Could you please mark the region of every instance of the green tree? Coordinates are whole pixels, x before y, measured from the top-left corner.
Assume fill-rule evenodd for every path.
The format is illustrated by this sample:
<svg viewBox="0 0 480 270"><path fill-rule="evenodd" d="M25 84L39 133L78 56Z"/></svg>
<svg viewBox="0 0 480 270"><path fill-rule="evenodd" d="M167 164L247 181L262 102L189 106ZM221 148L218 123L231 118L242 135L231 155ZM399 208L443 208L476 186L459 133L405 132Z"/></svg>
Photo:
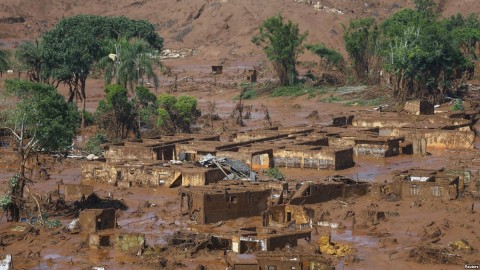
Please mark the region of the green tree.
<svg viewBox="0 0 480 270"><path fill-rule="evenodd" d="M363 18L361 19L350 20L349 27L343 26L345 47L352 62L356 76L360 81L367 82L378 82L378 59L377 55L378 43L380 32L374 18Z"/></svg>
<svg viewBox="0 0 480 270"><path fill-rule="evenodd" d="M79 117L76 105L67 103L62 95L59 94L53 86L28 81L18 80L5 80L4 100L6 109L1 112L1 126L11 131L12 137L16 142L19 155L19 163L18 181L11 190L10 195L12 203L9 206L9 220L18 221L23 204L24 189L27 182L25 171L27 160L34 155L40 152L47 153L59 152L67 150L72 145L72 141L78 122Z"/></svg>
<svg viewBox="0 0 480 270"><path fill-rule="evenodd" d="M342 55L338 52L325 46L325 44L321 43L323 44L311 44L304 46L313 53L317 55L326 62L326 66L329 68L333 67L340 71L343 75L345 72L345 61Z"/></svg>
<svg viewBox="0 0 480 270"><path fill-rule="evenodd" d="M415 3L416 10L420 12L429 14L433 14L434 8L436 7L436 3L432 0L413 0L414 5Z"/></svg>
<svg viewBox="0 0 480 270"><path fill-rule="evenodd" d="M273 64L273 66L282 86L294 85L297 81L297 74L295 65L297 57L302 51L303 47L301 46L308 34L307 32L301 34L297 23L296 25L292 21L284 22L283 16L279 14L265 20L259 28L260 32L259 35L252 38L252 42L256 45L262 47L267 57Z"/></svg>
<svg viewBox="0 0 480 270"><path fill-rule="evenodd" d="M395 96L402 102L410 98L417 98L434 102L440 102L446 94L454 89L458 80L462 78L470 63L462 53L452 34L437 17L428 15L424 11L410 10L404 10L395 14L383 22L382 26L385 46L382 54L385 70L389 73Z"/></svg>
<svg viewBox="0 0 480 270"><path fill-rule="evenodd" d="M103 143L107 142L107 138L104 134L100 133L96 133L96 134L88 139L85 144L83 149L85 153L91 154L95 154L93 155L99 156L103 155L103 150L101 146Z"/></svg>
<svg viewBox="0 0 480 270"><path fill-rule="evenodd" d="M152 79L155 89L158 89L159 82L158 77L153 70L157 67L162 67L157 51L148 43L144 40L140 39L136 39L128 40L124 38L121 38L116 41L110 41L108 45L104 47L105 55L99 62L99 66L105 71L105 83L110 84L114 78L116 84L122 85L126 88L129 87L132 92L135 92L134 86L138 85L144 86L144 77L146 76L148 80Z"/></svg>
<svg viewBox="0 0 480 270"><path fill-rule="evenodd" d="M141 86L137 86L136 91L136 96L132 101L135 106L135 110L137 111L137 116L138 128L140 136L141 138L142 134L142 129L149 129L147 130L155 129L157 120L157 113L158 107L157 98L154 94L150 92L148 88Z"/></svg>
<svg viewBox="0 0 480 270"><path fill-rule="evenodd" d="M158 98L158 124L164 131L169 133L180 132L191 132L191 126L196 120L200 115L200 113L197 108L197 101L194 97L188 96L180 96L178 99L174 96L163 93Z"/></svg>
<svg viewBox="0 0 480 270"><path fill-rule="evenodd" d="M127 90L122 85L107 85L105 89L106 95L106 99L100 101L95 115L95 119L97 123L111 139L125 139L130 131L137 131L135 124L136 113L135 112L133 102L129 101L127 94Z"/></svg>
<svg viewBox="0 0 480 270"><path fill-rule="evenodd" d="M51 30L46 33L43 37L43 45L47 71L52 80L68 83L70 86L70 96L69 100L73 100L73 95L77 95L82 101L82 111L85 111L86 101L86 82L93 64L104 57L102 48L106 40L112 39L116 40L122 37L129 39L136 37L143 39L149 43L154 49L161 50L163 44L163 40L155 31L155 26L147 21L143 20L132 20L125 17L118 17L87 15L77 15L63 19ZM82 127L86 126L82 116Z"/></svg>
<svg viewBox="0 0 480 270"><path fill-rule="evenodd" d="M0 49L0 73L5 71L9 68L10 64L10 56L8 52L4 50Z"/></svg>
<svg viewBox="0 0 480 270"><path fill-rule="evenodd" d="M21 65L17 68L23 71L26 71L31 81L36 82L47 82L48 80L47 76L43 73L45 65L45 59L43 53L43 47L42 43L37 40L33 43L28 41L21 43L16 50L15 55L16 61Z"/></svg>

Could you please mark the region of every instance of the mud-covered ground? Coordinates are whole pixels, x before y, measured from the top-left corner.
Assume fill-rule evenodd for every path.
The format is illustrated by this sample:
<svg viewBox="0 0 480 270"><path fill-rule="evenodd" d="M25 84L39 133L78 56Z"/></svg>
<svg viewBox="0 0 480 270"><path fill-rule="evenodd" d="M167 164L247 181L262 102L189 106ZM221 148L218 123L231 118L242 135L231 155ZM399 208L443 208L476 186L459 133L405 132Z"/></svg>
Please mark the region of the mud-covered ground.
<svg viewBox="0 0 480 270"><path fill-rule="evenodd" d="M465 262L479 262L480 202L467 193L466 198L448 201L416 201L410 200L388 201L364 197L343 201L337 200L313 206L318 211L325 211L330 222L342 224L341 229L314 228L314 236L310 244L302 240L297 250L302 251L315 251L317 237L325 233L331 233L333 242L349 245L355 252L345 257L332 257L338 269L462 269ZM210 269L225 269L224 251L210 251L202 250L192 256L186 252L168 247L168 239L177 230L190 228L190 224L180 213L180 201L177 189L159 188L136 188L125 189L102 184L94 184L95 193L101 198L110 197L122 204L126 205L129 209L118 211L117 218L120 232L145 234L148 246L165 247L143 255L119 253L113 247L89 250L86 234L67 232L62 228L74 219L78 211L72 207L63 208L52 203L49 218L61 220L61 227L50 229L31 227L25 223L7 223L3 215L0 220L0 258L12 253L16 269L88 269L94 266L104 266L108 269L155 269L160 267L160 262L166 262L168 269L194 269L199 263ZM343 96L342 100L355 99L351 94L361 96L368 91L381 91L365 87L331 87L315 96L285 97L272 97L266 93L244 103L252 106L252 119L246 119L244 127L236 126L229 117L236 103L234 99L240 92L243 70L260 64L252 59L226 64L224 74L215 78L210 73L209 63L193 64L186 59L165 61L179 77L178 91L174 95L188 94L198 98L201 110L205 112L210 103L215 102L216 110L221 119L216 121L213 129L198 125L200 132L228 132L262 128L266 125L262 103L267 107L273 122L283 126L328 124L332 116L344 113L355 113L362 110L372 110L374 106L346 106L345 102L321 102L331 96ZM427 156L401 156L383 159L369 158L356 158L354 168L341 171L326 171L291 169L281 169L288 179L320 179L326 176L338 174L369 182L391 181L391 171L416 167L434 169L449 166L473 168L476 159L480 157L479 150L467 151L436 151ZM84 160L68 159L47 165L50 179L42 180L33 177L34 181L29 187L30 193L40 195L56 189L59 183L80 183L81 165ZM465 239L472 249L445 255L450 259L446 265L439 259L437 264L423 260L426 264L414 262L415 248L430 244L436 247L447 247L449 243ZM88 110L94 112L99 101L104 97L102 80L88 80ZM261 226L260 218L227 221L219 225L218 230L228 231L243 227ZM361 211L371 209L392 213L376 223L362 221ZM9 178L14 172L14 167L0 169L0 191L5 189ZM175 77L162 76L159 92L167 92ZM313 111L319 112L315 118L308 117ZM267 76L260 78L260 83L267 81Z"/></svg>

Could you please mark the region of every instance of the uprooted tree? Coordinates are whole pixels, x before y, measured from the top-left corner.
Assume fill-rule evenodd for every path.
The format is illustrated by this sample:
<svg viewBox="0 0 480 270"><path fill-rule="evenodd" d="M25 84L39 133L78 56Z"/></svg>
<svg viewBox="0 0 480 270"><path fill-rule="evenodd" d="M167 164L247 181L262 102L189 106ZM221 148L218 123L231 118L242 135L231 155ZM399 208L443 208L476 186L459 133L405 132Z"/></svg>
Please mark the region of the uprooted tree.
<svg viewBox="0 0 480 270"><path fill-rule="evenodd" d="M302 52L303 47L301 46L309 32L301 33L300 32L298 25L289 20L285 23L282 15L278 14L265 20L259 28L260 31L259 35L252 38L252 42L256 45L262 47L269 61L271 61L282 86L287 86L297 84L297 73L295 65L298 54Z"/></svg>
<svg viewBox="0 0 480 270"><path fill-rule="evenodd" d="M72 140L79 121L79 116L76 106L65 101L64 97L57 92L55 88L49 85L20 80L6 80L5 85L3 110L1 112L1 127L9 130L18 150L19 158L19 169L16 175L10 180L8 193L0 199L1 205L7 212L8 221L18 221L25 202L24 193L26 185L29 181L26 176L26 169L27 161L32 157L40 153L62 153L72 145Z"/></svg>

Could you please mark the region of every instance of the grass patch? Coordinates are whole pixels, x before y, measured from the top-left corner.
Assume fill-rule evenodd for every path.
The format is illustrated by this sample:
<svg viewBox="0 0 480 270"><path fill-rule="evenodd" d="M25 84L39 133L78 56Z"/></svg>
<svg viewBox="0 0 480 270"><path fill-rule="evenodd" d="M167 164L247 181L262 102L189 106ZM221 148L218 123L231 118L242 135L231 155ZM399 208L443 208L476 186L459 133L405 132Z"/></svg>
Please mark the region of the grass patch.
<svg viewBox="0 0 480 270"><path fill-rule="evenodd" d="M273 97L296 97L306 95L308 95L308 98L313 98L320 94L323 94L327 92L327 89L323 88L314 87L301 85L296 85L294 86L281 86L274 89L271 95Z"/></svg>
<svg viewBox="0 0 480 270"><path fill-rule="evenodd" d="M240 86L242 89L241 95L242 99L253 99L257 96L257 92L254 87L256 85L252 83L241 83ZM240 97L240 95L234 97L234 100L238 100Z"/></svg>
<svg viewBox="0 0 480 270"><path fill-rule="evenodd" d="M324 98L320 100L321 102L330 103L341 102L343 99L341 97L337 96L330 96L325 98Z"/></svg>

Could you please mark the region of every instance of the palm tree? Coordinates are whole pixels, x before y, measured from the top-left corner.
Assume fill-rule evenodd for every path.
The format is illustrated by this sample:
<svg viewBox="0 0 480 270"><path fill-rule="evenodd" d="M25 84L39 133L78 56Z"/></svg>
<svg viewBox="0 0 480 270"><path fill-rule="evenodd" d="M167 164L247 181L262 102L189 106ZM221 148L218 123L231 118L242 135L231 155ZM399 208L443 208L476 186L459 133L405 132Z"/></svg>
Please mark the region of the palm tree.
<svg viewBox="0 0 480 270"><path fill-rule="evenodd" d="M7 51L3 50L0 49L0 73L2 73L8 69L10 65L10 55ZM2 45L1 43L0 45Z"/></svg>
<svg viewBox="0 0 480 270"><path fill-rule="evenodd" d="M106 56L99 61L99 67L105 71L105 83L110 84L115 78L115 83L122 85L135 93L135 86L139 85L143 86L145 82L144 80L145 76L149 80L153 80L153 85L157 91L159 83L158 77L153 70L157 67L163 68L156 51L145 41L141 39L136 39L128 40L124 38L120 38L119 40L110 42L104 46Z"/></svg>

